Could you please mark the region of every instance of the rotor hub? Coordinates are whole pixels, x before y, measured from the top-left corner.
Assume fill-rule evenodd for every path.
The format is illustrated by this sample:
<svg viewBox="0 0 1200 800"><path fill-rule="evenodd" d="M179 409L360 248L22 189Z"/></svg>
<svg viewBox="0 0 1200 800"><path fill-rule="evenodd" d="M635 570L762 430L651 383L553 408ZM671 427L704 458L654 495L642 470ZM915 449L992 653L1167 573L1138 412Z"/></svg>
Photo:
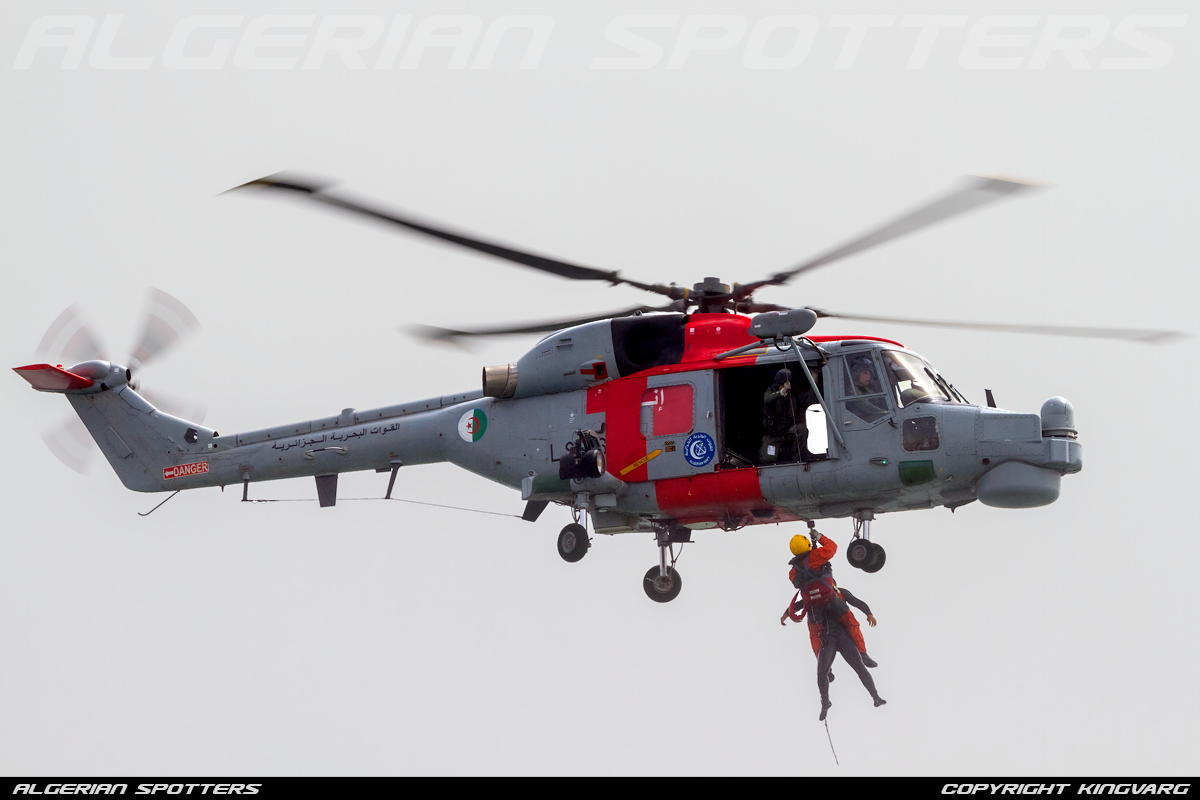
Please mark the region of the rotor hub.
<svg viewBox="0 0 1200 800"><path fill-rule="evenodd" d="M711 296L728 295L730 291L730 287L726 284L722 283L718 277L707 277L702 281L693 285L692 295Z"/></svg>

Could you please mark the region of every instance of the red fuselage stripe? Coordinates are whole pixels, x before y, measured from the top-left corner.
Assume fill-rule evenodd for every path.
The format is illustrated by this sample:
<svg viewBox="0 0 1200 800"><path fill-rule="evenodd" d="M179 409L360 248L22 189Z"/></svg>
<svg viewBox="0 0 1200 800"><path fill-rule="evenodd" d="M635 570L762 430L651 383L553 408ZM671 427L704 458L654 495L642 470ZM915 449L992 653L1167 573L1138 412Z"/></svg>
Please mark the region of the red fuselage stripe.
<svg viewBox="0 0 1200 800"><path fill-rule="evenodd" d="M681 516L710 516L717 518L727 516L730 512L735 517L748 512L751 508L767 506L760 488L758 468L744 468L655 481L655 488L658 505L663 512Z"/></svg>

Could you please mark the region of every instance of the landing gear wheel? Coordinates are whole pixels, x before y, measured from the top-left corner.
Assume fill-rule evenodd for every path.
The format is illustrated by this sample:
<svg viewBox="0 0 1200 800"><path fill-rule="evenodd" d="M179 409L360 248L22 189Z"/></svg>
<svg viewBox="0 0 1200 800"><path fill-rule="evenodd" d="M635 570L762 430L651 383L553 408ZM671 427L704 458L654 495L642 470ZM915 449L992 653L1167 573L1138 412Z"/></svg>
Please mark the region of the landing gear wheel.
<svg viewBox="0 0 1200 800"><path fill-rule="evenodd" d="M589 548L589 544L586 530L583 526L576 523L572 523L565 526L560 533L557 541L558 553L565 561L573 563L581 560L586 554Z"/></svg>
<svg viewBox="0 0 1200 800"><path fill-rule="evenodd" d="M870 541L861 538L857 539L853 539L847 548L846 557L851 566L855 568L864 569L871 561L875 547Z"/></svg>
<svg viewBox="0 0 1200 800"><path fill-rule="evenodd" d="M648 597L656 602L663 603L669 602L677 597L682 587L681 575L672 567L667 567L666 576L660 576L660 566L654 566L646 573L643 583L643 587Z"/></svg>
<svg viewBox="0 0 1200 800"><path fill-rule="evenodd" d="M872 543L873 553L868 564L862 567L865 572L870 573L878 572L884 566L886 559L886 554L884 550L881 546Z"/></svg>

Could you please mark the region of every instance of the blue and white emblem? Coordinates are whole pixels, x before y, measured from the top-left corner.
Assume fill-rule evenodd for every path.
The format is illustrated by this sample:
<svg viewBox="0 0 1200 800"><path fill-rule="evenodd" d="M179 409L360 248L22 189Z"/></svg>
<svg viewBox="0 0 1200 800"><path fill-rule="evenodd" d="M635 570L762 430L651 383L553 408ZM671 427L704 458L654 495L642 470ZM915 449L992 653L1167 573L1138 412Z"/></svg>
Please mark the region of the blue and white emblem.
<svg viewBox="0 0 1200 800"><path fill-rule="evenodd" d="M702 432L697 432L688 437L684 446L684 456L689 465L696 467L703 467L711 462L716 452L715 442L711 436Z"/></svg>

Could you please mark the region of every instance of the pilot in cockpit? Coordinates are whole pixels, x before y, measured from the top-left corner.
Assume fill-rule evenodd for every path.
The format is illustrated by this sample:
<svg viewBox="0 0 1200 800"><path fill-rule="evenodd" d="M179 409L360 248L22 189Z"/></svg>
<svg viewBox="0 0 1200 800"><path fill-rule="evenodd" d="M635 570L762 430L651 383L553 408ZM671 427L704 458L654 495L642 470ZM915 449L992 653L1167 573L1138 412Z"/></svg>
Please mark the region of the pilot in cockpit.
<svg viewBox="0 0 1200 800"><path fill-rule="evenodd" d="M865 358L855 360L850 366L850 372L856 396L878 394L882 392L875 374L874 368L871 362Z"/></svg>
<svg viewBox="0 0 1200 800"><path fill-rule="evenodd" d="M874 364L869 355L865 354L848 358L847 371L848 381L846 387L847 394L861 399L851 399L846 402L846 407L849 412L862 419L872 422L889 413L888 404L883 395L883 389Z"/></svg>

